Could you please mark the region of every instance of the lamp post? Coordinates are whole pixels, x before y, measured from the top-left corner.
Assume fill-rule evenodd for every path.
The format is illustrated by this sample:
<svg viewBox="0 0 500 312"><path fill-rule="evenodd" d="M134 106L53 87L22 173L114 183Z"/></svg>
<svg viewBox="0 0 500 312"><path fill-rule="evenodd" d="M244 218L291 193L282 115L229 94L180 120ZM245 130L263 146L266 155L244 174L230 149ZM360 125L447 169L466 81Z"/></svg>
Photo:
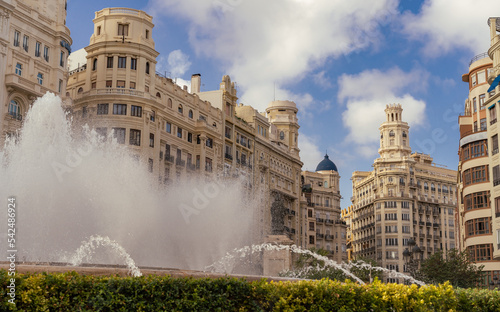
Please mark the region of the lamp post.
<svg viewBox="0 0 500 312"><path fill-rule="evenodd" d="M411 237L408 241L408 246L410 246L403 251L403 255L408 273L411 275L409 276L415 277L415 275L419 267L421 256L424 253L421 249Z"/></svg>
<svg viewBox="0 0 500 312"><path fill-rule="evenodd" d="M500 288L500 281L497 276L494 276L492 281L490 281L489 286L490 284L490 288L494 289L496 288Z"/></svg>

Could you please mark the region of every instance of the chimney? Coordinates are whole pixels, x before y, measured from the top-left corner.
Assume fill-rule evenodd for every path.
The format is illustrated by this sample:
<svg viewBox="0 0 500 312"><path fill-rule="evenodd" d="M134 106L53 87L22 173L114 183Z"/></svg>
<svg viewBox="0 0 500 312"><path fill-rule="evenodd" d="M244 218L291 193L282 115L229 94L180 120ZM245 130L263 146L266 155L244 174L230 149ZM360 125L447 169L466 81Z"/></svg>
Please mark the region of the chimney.
<svg viewBox="0 0 500 312"><path fill-rule="evenodd" d="M194 93L198 93L200 92L201 80L201 74L193 74L191 78L191 92Z"/></svg>

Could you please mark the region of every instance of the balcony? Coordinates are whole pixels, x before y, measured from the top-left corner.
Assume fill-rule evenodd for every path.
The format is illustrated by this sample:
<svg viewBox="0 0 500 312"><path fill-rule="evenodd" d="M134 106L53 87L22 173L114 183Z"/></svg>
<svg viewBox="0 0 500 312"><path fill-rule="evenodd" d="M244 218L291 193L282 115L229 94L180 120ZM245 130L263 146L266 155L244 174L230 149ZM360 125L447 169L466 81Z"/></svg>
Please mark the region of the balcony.
<svg viewBox="0 0 500 312"><path fill-rule="evenodd" d="M165 162L167 162L174 163L174 158L175 160L174 156L168 155L166 155L165 158Z"/></svg>
<svg viewBox="0 0 500 312"><path fill-rule="evenodd" d="M333 225L334 223L334 221L330 219L326 219L325 222L327 224Z"/></svg>
<svg viewBox="0 0 500 312"><path fill-rule="evenodd" d="M324 234L316 233L316 238L319 239L323 239L324 238Z"/></svg>
<svg viewBox="0 0 500 312"><path fill-rule="evenodd" d="M187 169L192 171L196 170L196 168L195 164L189 163L187 163Z"/></svg>
<svg viewBox="0 0 500 312"><path fill-rule="evenodd" d="M225 153L225 158L231 160L233 159L233 156L231 154L227 153Z"/></svg>
<svg viewBox="0 0 500 312"><path fill-rule="evenodd" d="M10 118L20 121L22 121L22 115L14 112L9 112L8 114Z"/></svg>
<svg viewBox="0 0 500 312"><path fill-rule="evenodd" d="M179 159L177 159L176 162L176 166L178 166L185 167L185 162L186 164L185 160Z"/></svg>
<svg viewBox="0 0 500 312"><path fill-rule="evenodd" d="M333 240L334 238L334 236L329 234L326 234L325 237L326 240Z"/></svg>
<svg viewBox="0 0 500 312"><path fill-rule="evenodd" d="M316 218L316 223L319 223L317 224L322 223L324 222L324 219L322 218Z"/></svg>

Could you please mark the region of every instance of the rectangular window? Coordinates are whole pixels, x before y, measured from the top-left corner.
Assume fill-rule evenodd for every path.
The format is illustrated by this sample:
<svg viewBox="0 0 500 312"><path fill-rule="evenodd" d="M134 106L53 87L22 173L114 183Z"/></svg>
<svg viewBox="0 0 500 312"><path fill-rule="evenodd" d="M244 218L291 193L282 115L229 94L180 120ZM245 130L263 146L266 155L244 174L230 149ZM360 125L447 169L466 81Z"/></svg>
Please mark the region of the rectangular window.
<svg viewBox="0 0 500 312"><path fill-rule="evenodd" d="M187 140L188 142L192 143L192 133L188 133Z"/></svg>
<svg viewBox="0 0 500 312"><path fill-rule="evenodd" d="M49 47L45 46L44 47L44 55L43 57L48 63L49 59Z"/></svg>
<svg viewBox="0 0 500 312"><path fill-rule="evenodd" d="M493 185L496 186L500 184L500 165L497 165L493 167Z"/></svg>
<svg viewBox="0 0 500 312"><path fill-rule="evenodd" d="M482 118L481 120L480 118L480 130L483 131L487 129L487 125L486 118Z"/></svg>
<svg viewBox="0 0 500 312"><path fill-rule="evenodd" d="M140 117L142 117L142 108L141 106L131 105L131 116Z"/></svg>
<svg viewBox="0 0 500 312"><path fill-rule="evenodd" d="M60 66L63 67L64 67L65 61L65 54L62 50L60 53Z"/></svg>
<svg viewBox="0 0 500 312"><path fill-rule="evenodd" d="M16 48L17 47L19 46L19 42L20 32L16 30L14 32L14 39L13 44Z"/></svg>
<svg viewBox="0 0 500 312"><path fill-rule="evenodd" d="M59 79L59 84L58 89L59 91L57 92L62 93L63 89L63 80L61 79Z"/></svg>
<svg viewBox="0 0 500 312"><path fill-rule="evenodd" d="M177 128L177 136L178 138L182 138L182 128L178 127Z"/></svg>
<svg viewBox="0 0 500 312"><path fill-rule="evenodd" d="M481 94L480 96L479 94L479 102L480 110L484 109L485 108L484 106L485 98L485 94Z"/></svg>
<svg viewBox="0 0 500 312"><path fill-rule="evenodd" d="M474 74L470 77L472 78L471 81L472 86L476 86L477 84L477 78L476 74Z"/></svg>
<svg viewBox="0 0 500 312"><path fill-rule="evenodd" d="M113 68L113 62L114 58L113 56L109 56L108 58L107 56L107 68Z"/></svg>
<svg viewBox="0 0 500 312"><path fill-rule="evenodd" d="M490 192L488 191L484 191L482 192L478 192L466 195L464 198L464 208L466 211L471 210L487 208L490 208Z"/></svg>
<svg viewBox="0 0 500 312"><path fill-rule="evenodd" d="M475 96L473 99L473 108L474 112L477 112L477 101Z"/></svg>
<svg viewBox="0 0 500 312"><path fill-rule="evenodd" d="M97 26L96 34L98 37L101 33L101 26Z"/></svg>
<svg viewBox="0 0 500 312"><path fill-rule="evenodd" d="M171 133L171 123L167 122L166 123L166 131L167 133Z"/></svg>
<svg viewBox="0 0 500 312"><path fill-rule="evenodd" d="M148 39L149 39L149 31L150 30L146 29L145 34L145 38Z"/></svg>
<svg viewBox="0 0 500 312"><path fill-rule="evenodd" d="M211 138L207 137L206 141L206 145L207 147L212 148L213 146L213 140Z"/></svg>
<svg viewBox="0 0 500 312"><path fill-rule="evenodd" d="M130 135L129 144L131 145L140 146L141 140L141 131L136 129L130 129Z"/></svg>
<svg viewBox="0 0 500 312"><path fill-rule="evenodd" d="M402 233L410 233L410 226L402 226Z"/></svg>
<svg viewBox="0 0 500 312"><path fill-rule="evenodd" d="M152 147L154 147L154 134L152 133L150 133L150 142L149 146Z"/></svg>
<svg viewBox="0 0 500 312"><path fill-rule="evenodd" d="M117 80L116 88L125 88L125 81L123 80Z"/></svg>
<svg viewBox="0 0 500 312"><path fill-rule="evenodd" d="M492 139L492 155L494 155L498 153L498 134L494 134L496 135L492 136L491 141Z"/></svg>
<svg viewBox="0 0 500 312"><path fill-rule="evenodd" d="M115 139L116 137L117 143L122 144L126 143L125 142L125 138L126 132L125 134L126 129L124 128L113 128L113 135Z"/></svg>
<svg viewBox="0 0 500 312"><path fill-rule="evenodd" d="M128 29L129 25L127 24L118 24L118 36L128 36Z"/></svg>
<svg viewBox="0 0 500 312"><path fill-rule="evenodd" d="M485 182L489 181L488 170L488 165L484 165L482 166L474 167L466 170L464 171L463 176L464 185L466 186L472 184Z"/></svg>
<svg viewBox="0 0 500 312"><path fill-rule="evenodd" d="M490 108L489 109L490 125L494 124L495 122L496 124L497 119L496 108L496 104L495 104Z"/></svg>
<svg viewBox="0 0 500 312"><path fill-rule="evenodd" d="M15 72L17 75L22 76L22 64L18 63L16 65Z"/></svg>
<svg viewBox="0 0 500 312"><path fill-rule="evenodd" d="M86 118L88 115L88 110L87 106L83 106L82 109L82 118Z"/></svg>
<svg viewBox="0 0 500 312"><path fill-rule="evenodd" d="M486 71L484 70L477 72L477 83L480 84L485 83L486 81Z"/></svg>
<svg viewBox="0 0 500 312"><path fill-rule="evenodd" d="M126 115L127 113L127 104L113 104L113 114L116 115Z"/></svg>
<svg viewBox="0 0 500 312"><path fill-rule="evenodd" d="M91 87L91 89L96 89L96 82L94 82L96 81L92 82Z"/></svg>
<svg viewBox="0 0 500 312"><path fill-rule="evenodd" d="M137 68L137 58L131 58L131 70L136 70Z"/></svg>
<svg viewBox="0 0 500 312"><path fill-rule="evenodd" d="M38 73L37 76L37 80L40 85L43 85L43 75L42 73Z"/></svg>
<svg viewBox="0 0 500 312"><path fill-rule="evenodd" d="M492 244L481 244L479 245L475 245L467 247L468 250L470 254L470 260L474 262L488 261L492 260L493 246Z"/></svg>
<svg viewBox="0 0 500 312"><path fill-rule="evenodd" d="M205 170L209 172L212 172L212 159L211 159L207 157L206 158Z"/></svg>
<svg viewBox="0 0 500 312"><path fill-rule="evenodd" d="M496 197L495 200L495 217L498 218L500 217L500 197ZM500 245L500 240L499 243Z"/></svg>
<svg viewBox="0 0 500 312"><path fill-rule="evenodd" d="M136 89L136 83L134 82L130 82L130 89Z"/></svg>
<svg viewBox="0 0 500 312"><path fill-rule="evenodd" d="M96 132L101 138L106 139L107 137L107 128L103 127L98 127L94 130L96 130Z"/></svg>
<svg viewBox="0 0 500 312"><path fill-rule="evenodd" d="M152 110L150 116L150 121L154 121L153 122L155 121L156 114L154 110Z"/></svg>
<svg viewBox="0 0 500 312"><path fill-rule="evenodd" d="M23 40L23 48L27 53L29 49L29 37L26 35L24 35Z"/></svg>
<svg viewBox="0 0 500 312"><path fill-rule="evenodd" d="M118 57L118 68L126 68L126 57Z"/></svg>
<svg viewBox="0 0 500 312"><path fill-rule="evenodd" d="M40 57L41 49L41 44L40 42L36 42L35 49L35 57Z"/></svg>
<svg viewBox="0 0 500 312"><path fill-rule="evenodd" d="M148 161L148 169L150 173L153 172L153 166L154 162L153 164L153 159L149 158Z"/></svg>
<svg viewBox="0 0 500 312"><path fill-rule="evenodd" d="M112 88L112 80L107 80L106 83L106 88Z"/></svg>
<svg viewBox="0 0 500 312"><path fill-rule="evenodd" d="M97 115L107 115L108 113L109 108L109 104L107 103L103 104L98 104L97 107Z"/></svg>

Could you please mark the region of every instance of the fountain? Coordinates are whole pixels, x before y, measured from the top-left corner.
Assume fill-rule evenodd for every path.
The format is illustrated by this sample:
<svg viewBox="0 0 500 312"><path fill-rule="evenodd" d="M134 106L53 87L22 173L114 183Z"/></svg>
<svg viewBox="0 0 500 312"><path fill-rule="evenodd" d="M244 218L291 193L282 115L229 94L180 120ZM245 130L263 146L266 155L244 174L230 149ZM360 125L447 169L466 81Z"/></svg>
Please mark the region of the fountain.
<svg viewBox="0 0 500 312"><path fill-rule="evenodd" d="M247 255L253 255L252 261L263 257L259 253L278 253L285 260L281 265L284 269L292 264L287 258L289 253L310 255L332 267L338 268L358 282L364 283L348 270L353 264L338 264L331 260L290 244L279 245L268 243L252 245L248 238L252 236L251 228L252 212L259 201L248 199L239 183L226 183L223 179L207 182L201 179L180 180L167 188L157 183L158 177L150 173L127 148L111 138L104 139L87 127L73 130L71 120L63 110L60 98L49 93L36 101L27 114L24 125L17 138L8 139L4 148L0 153L0 198L17 197L16 231L17 259L34 262L64 262L79 266L85 261L107 264L126 264L132 276L141 276L137 266L170 267L226 273L231 273L238 262ZM381 268L373 268L416 283L420 283L406 275ZM7 214L0 214L0 233L7 233ZM267 257L259 266L273 266L271 259Z"/></svg>

